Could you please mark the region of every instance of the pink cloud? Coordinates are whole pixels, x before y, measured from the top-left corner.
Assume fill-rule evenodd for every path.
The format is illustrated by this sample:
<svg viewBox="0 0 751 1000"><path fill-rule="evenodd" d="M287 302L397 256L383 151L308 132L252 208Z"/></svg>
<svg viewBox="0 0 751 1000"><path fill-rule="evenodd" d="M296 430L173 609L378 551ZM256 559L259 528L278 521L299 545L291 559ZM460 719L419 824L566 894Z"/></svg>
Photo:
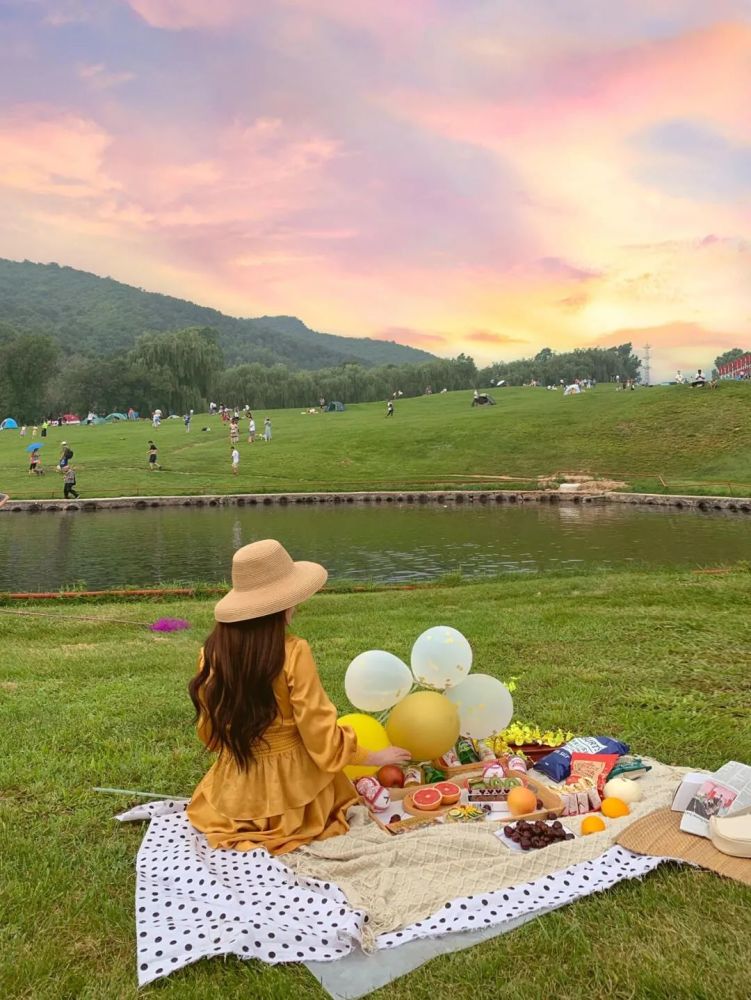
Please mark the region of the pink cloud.
<svg viewBox="0 0 751 1000"><path fill-rule="evenodd" d="M77 76L95 90L106 90L128 82L134 79L135 75L127 70L118 72L109 70L102 62L94 64L82 64L77 67Z"/></svg>
<svg viewBox="0 0 751 1000"><path fill-rule="evenodd" d="M178 30L196 28L219 28L240 19L248 13L248 8L252 6L250 0L126 0L130 7L145 21L153 27L171 30Z"/></svg>
<svg viewBox="0 0 751 1000"><path fill-rule="evenodd" d="M390 341L428 349L447 344L447 337L440 335L403 327L390 327L370 335L373 339L386 341Z"/></svg>
<svg viewBox="0 0 751 1000"><path fill-rule="evenodd" d="M547 281L585 282L601 276L601 271L579 267L560 257L549 256L516 265L510 270L510 274L516 277L537 279L541 278Z"/></svg>
<svg viewBox="0 0 751 1000"><path fill-rule="evenodd" d="M0 165L0 185L21 191L55 195L67 199L110 196L120 185L106 170L105 157L113 138L93 121L73 114L61 115L41 109L18 107L0 118L0 146L4 150Z"/></svg>
<svg viewBox="0 0 751 1000"><path fill-rule="evenodd" d="M487 330L474 330L464 335L464 339L474 343L498 345L516 343L516 344L527 343L527 341L521 338L513 337L508 335Z"/></svg>
<svg viewBox="0 0 751 1000"><path fill-rule="evenodd" d="M579 142L588 130L616 125L621 131L645 121L658 120L666 114L707 115L739 124L746 121L748 61L751 50L751 24L723 23L665 39L626 46L617 51L606 49L583 51L566 46L547 54L546 73L530 82L527 62L518 67L519 86L503 88L513 96L487 96L487 88L475 95L460 91L457 95L398 88L384 99L391 111L450 138L514 154L508 144L525 136L566 133L570 142L574 128Z"/></svg>
<svg viewBox="0 0 751 1000"><path fill-rule="evenodd" d="M371 0L274 0L274 4L258 0L123 0L149 25L156 28L177 31L187 29L215 29L233 25L258 15L299 20L305 17L319 21L327 21L380 36L386 43L403 42L402 33L419 31L437 7L435 0L410 0L406 2L387 0L375 7Z"/></svg>

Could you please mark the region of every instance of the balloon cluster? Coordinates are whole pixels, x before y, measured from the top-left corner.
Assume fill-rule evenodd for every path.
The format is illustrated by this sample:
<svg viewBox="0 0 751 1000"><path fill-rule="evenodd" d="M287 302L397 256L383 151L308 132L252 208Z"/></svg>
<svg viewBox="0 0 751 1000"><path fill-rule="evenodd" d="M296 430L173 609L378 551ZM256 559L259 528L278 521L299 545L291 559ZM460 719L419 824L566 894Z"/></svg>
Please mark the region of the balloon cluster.
<svg viewBox="0 0 751 1000"><path fill-rule="evenodd" d="M345 690L350 702L363 712L390 712L384 728L370 716L357 713L341 718L339 723L354 727L360 744L370 750L379 750L390 744L405 747L417 762L437 758L454 746L460 734L477 739L483 739L505 729L513 717L513 702L507 687L495 678L484 674L470 674L473 659L470 644L460 632L450 626L437 626L424 631L414 643L411 654L411 669L395 655L381 650L370 650L359 655L350 663L345 676ZM356 770L358 775L374 773L375 768L347 768L347 773Z"/></svg>

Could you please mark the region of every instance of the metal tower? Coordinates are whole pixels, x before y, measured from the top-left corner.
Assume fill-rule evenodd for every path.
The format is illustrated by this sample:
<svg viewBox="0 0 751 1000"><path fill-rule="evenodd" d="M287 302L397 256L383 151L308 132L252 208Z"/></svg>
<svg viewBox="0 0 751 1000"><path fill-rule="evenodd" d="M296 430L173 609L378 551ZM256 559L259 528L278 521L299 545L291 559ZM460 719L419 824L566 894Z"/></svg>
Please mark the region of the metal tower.
<svg viewBox="0 0 751 1000"><path fill-rule="evenodd" d="M648 343L643 346L644 354L642 369L642 377L643 383L647 386L649 386L651 381L650 362L651 356L651 345Z"/></svg>

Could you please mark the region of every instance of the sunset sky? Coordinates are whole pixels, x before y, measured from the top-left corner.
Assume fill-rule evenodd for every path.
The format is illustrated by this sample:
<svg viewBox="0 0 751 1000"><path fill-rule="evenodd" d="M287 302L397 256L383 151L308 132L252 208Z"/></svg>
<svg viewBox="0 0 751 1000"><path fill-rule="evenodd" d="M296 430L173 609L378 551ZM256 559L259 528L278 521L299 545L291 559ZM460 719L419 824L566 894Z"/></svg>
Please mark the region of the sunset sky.
<svg viewBox="0 0 751 1000"><path fill-rule="evenodd" d="M654 381L710 363L729 346L751 347L751 8L745 0L358 0L0 0L0 256L62 263L220 308L233 315L295 314L320 331L397 340L446 356L468 351L480 363L593 344L652 344Z"/></svg>

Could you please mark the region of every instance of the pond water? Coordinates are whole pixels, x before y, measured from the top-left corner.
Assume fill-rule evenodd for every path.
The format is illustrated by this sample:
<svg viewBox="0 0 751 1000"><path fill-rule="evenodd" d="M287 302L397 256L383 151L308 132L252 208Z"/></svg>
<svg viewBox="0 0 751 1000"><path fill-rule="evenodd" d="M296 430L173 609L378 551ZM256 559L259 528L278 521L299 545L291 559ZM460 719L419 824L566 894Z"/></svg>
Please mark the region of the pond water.
<svg viewBox="0 0 751 1000"><path fill-rule="evenodd" d="M216 582L229 578L232 553L240 546L267 536L279 539L295 557L323 562L334 580L390 582L426 581L454 571L476 579L501 573L597 566L699 567L751 559L751 520L747 515L687 511L673 512L615 504L582 506L563 504L554 506L436 507L432 506L346 507L278 507L168 508L28 515L4 512L0 517L0 590L39 591L84 584L92 589L182 581Z"/></svg>

